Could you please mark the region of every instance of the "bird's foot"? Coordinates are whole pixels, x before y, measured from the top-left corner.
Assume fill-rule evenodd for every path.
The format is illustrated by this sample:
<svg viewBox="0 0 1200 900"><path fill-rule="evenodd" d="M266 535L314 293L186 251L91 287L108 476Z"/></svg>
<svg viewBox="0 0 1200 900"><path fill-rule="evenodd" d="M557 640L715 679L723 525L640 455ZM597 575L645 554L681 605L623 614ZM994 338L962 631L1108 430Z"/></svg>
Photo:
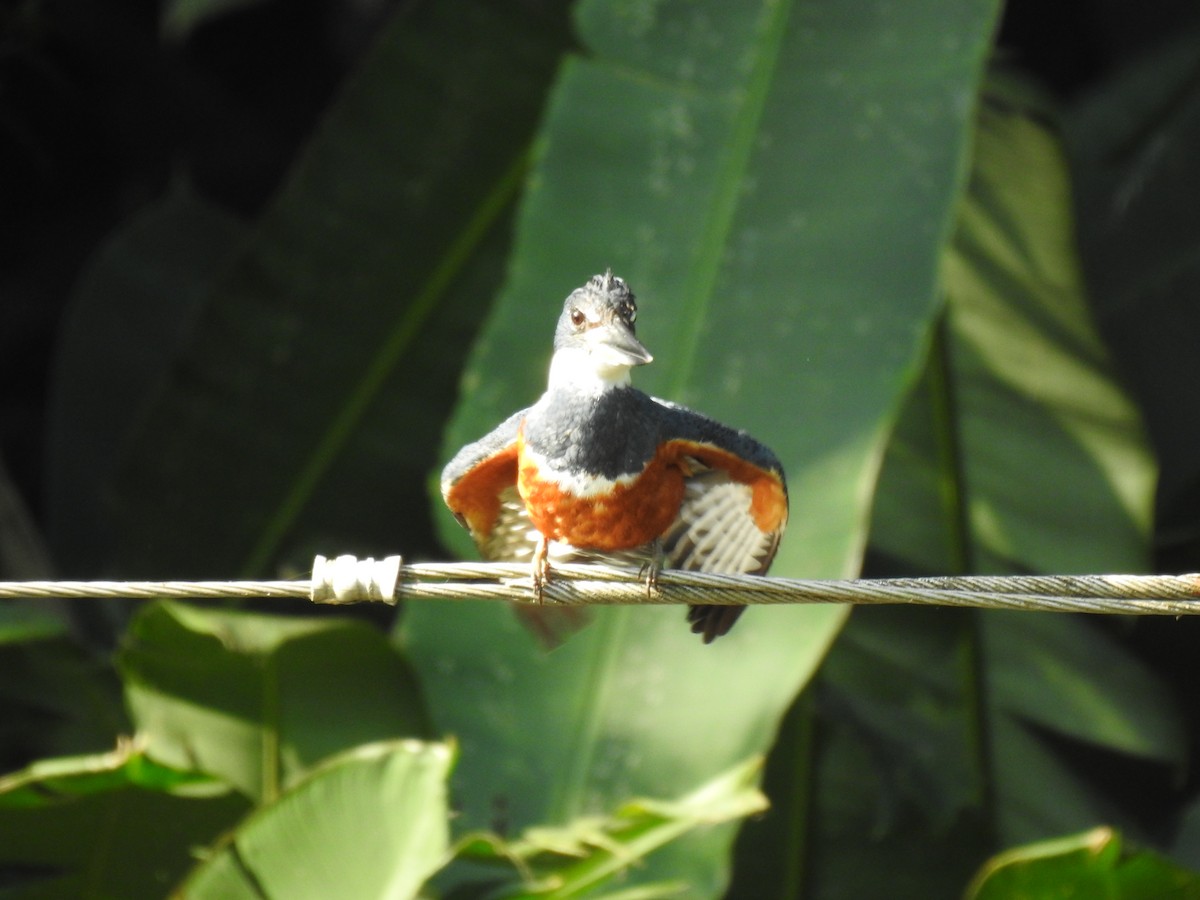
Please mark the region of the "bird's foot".
<svg viewBox="0 0 1200 900"><path fill-rule="evenodd" d="M658 590L658 577L665 565L665 556L661 540L655 540L649 547L647 559L639 571L639 577L643 578L645 582L647 599L650 600Z"/></svg>
<svg viewBox="0 0 1200 900"><path fill-rule="evenodd" d="M550 566L548 556L549 540L542 536L538 541L534 553L532 563L532 580L535 602L540 605L544 602L544 586L550 582Z"/></svg>

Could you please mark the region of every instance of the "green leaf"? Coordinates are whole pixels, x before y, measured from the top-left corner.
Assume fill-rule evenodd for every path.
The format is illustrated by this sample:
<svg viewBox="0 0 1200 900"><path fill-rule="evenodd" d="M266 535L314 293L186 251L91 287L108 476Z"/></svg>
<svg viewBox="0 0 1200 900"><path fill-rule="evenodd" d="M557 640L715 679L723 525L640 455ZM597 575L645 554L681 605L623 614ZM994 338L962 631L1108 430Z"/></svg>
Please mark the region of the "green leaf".
<svg viewBox="0 0 1200 900"><path fill-rule="evenodd" d="M164 5L160 29L167 38L184 39L195 29L209 20L240 9L260 4L264 0L169 0Z"/></svg>
<svg viewBox="0 0 1200 900"><path fill-rule="evenodd" d="M1071 828L1115 821L1136 825L1109 794L1044 735L1057 734L1164 765L1177 765L1187 747L1166 688L1113 640L1088 623L1057 615L1023 613L978 615L968 610L871 608L858 611L823 667L819 682L818 757L814 779L816 798L810 813L817 825L808 875L821 898L853 898L886 892L893 897L943 896L962 884L981 855L993 849L997 833L1006 842L1033 839ZM932 872L923 862L923 849L935 842L945 850L945 862Z"/></svg>
<svg viewBox="0 0 1200 900"><path fill-rule="evenodd" d="M1130 652L1090 622L1052 615L990 614L982 622L983 649L988 667L988 689L997 713L1010 715L1052 731L1123 753L1180 767L1184 764L1187 742L1176 706L1164 683Z"/></svg>
<svg viewBox="0 0 1200 900"><path fill-rule="evenodd" d="M401 735L423 735L428 728L413 675L379 632L361 623L346 620L286 618L237 612L208 611L166 602L147 608L134 620L120 657L128 704L147 752L159 761L216 775L255 799L270 798L326 756L363 742Z"/></svg>
<svg viewBox="0 0 1200 900"><path fill-rule="evenodd" d="M50 557L41 534L27 505L13 481L2 458L0 458L0 579L15 580L36 580L53 577ZM66 609L62 604L42 599L10 599L0 605L0 644L62 634L66 631Z"/></svg>
<svg viewBox="0 0 1200 900"><path fill-rule="evenodd" d="M1169 848L1173 859L1193 869L1200 869L1200 803L1193 800L1184 807L1180 815L1177 827Z"/></svg>
<svg viewBox="0 0 1200 900"><path fill-rule="evenodd" d="M462 861L515 866L523 876L521 886L498 887L492 895L508 897L570 897L582 895L643 862L646 856L690 831L764 811L767 802L755 786L763 759L755 757L740 764L676 801L639 798L626 802L611 815L582 817L559 827L535 827L527 829L518 839L507 841L493 834L469 834L460 841L455 855ZM686 885L668 883L643 886L635 896L677 896Z"/></svg>
<svg viewBox="0 0 1200 900"><path fill-rule="evenodd" d="M0 458L0 576L12 580L34 580L51 576L51 562L41 534L25 501L13 481L4 462Z"/></svg>
<svg viewBox="0 0 1200 900"><path fill-rule="evenodd" d="M273 803L258 810L240 826L187 879L180 891L190 898L261 896L297 898L360 897L412 898L429 876L445 862L449 844L446 778L455 758L452 745L411 741L392 741L360 747L327 761Z"/></svg>
<svg viewBox="0 0 1200 900"><path fill-rule="evenodd" d="M1108 796L1088 781L1064 755L1019 721L1000 714L989 719L989 750L991 765L987 775L995 786L995 830L1000 841L1005 843L1039 839L1060 833L1064 826L1092 825L1122 820L1123 813Z"/></svg>
<svg viewBox="0 0 1200 900"><path fill-rule="evenodd" d="M22 770L0 778L0 807L7 809L24 809L51 806L82 797L132 787L184 796L218 796L230 793L229 787L208 776L164 766L150 759L126 741L109 753L39 760Z"/></svg>
<svg viewBox="0 0 1200 900"><path fill-rule="evenodd" d="M536 116L566 37L559 7L537 16L524 4L454 0L402 10L387 27L328 113L237 258L208 288L187 349L162 384L154 407L136 422L115 485L118 555L123 572L171 577L220 577L310 566L314 552L431 554L425 479L437 449L438 428L467 343L499 279L507 238L508 211L521 182Z"/></svg>
<svg viewBox="0 0 1200 900"><path fill-rule="evenodd" d="M639 333L657 360L637 377L639 386L747 430L777 451L787 471L794 509L774 569L782 575L843 576L857 572L882 445L917 364L937 305L938 262L956 204L976 84L997 4L926 2L900 11L885 4L779 3L750 6L715 2L644 5L584 1L576 16L587 54L565 64L548 109L534 172L522 205L509 281L474 352L444 455L535 399L544 383L552 326L565 294L606 265L627 279L640 299ZM680 609L598 609L593 625L547 656L496 606L410 609L406 637L442 725L462 738L463 759L456 773L467 825L483 826L502 807L518 826L538 821L561 822L634 793L681 791L770 744L783 711L814 670L846 615L836 608L754 609L728 638L704 648L687 632ZM683 879L699 897L722 891L732 828L723 828L671 845L630 876L634 884ZM444 535L465 551L470 542L443 511Z"/></svg>
<svg viewBox="0 0 1200 900"><path fill-rule="evenodd" d="M516 893L512 896L572 897L586 892L622 872L659 848L693 830L744 817L766 809L766 800L754 787L762 759L755 759L722 775L677 802L634 800L622 806L615 818L599 835L569 827L566 835L538 834L532 838L549 849L558 846L575 844L576 853L587 845L599 850L586 857L555 872L552 889Z"/></svg>
<svg viewBox="0 0 1200 900"><path fill-rule="evenodd" d="M1126 848L1118 833L1109 828L1099 828L1088 832L1050 840L1010 850L992 859L983 867L967 890L967 900L1003 900L1032 897L1043 898L1100 897L1114 900L1187 900L1200 897L1200 875L1182 868L1154 853Z"/></svg>
<svg viewBox="0 0 1200 900"><path fill-rule="evenodd" d="M42 603L11 601L0 607L0 644L21 643L32 640L53 638L63 635L66 630L65 623Z"/></svg>
<svg viewBox="0 0 1200 900"><path fill-rule="evenodd" d="M14 898L163 896L193 863L191 848L207 843L246 812L247 801L214 780L162 766L127 745L107 754L46 760L0 780L0 868L5 868L5 896Z"/></svg>
<svg viewBox="0 0 1200 900"><path fill-rule="evenodd" d="M956 611L879 608L859 611L821 671L822 704L831 718L847 723L849 731L868 738L868 749L886 782L887 797L875 799L881 807L911 804L944 829L965 809L980 800L983 790L982 776L962 747L971 727L963 688L970 651L971 630L968 616Z"/></svg>

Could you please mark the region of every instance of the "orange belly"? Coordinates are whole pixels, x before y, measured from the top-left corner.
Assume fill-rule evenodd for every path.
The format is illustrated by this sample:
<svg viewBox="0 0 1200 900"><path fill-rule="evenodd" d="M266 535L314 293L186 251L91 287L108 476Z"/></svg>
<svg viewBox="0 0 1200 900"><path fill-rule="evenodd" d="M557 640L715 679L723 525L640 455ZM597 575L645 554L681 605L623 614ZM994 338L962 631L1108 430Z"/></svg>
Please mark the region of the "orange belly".
<svg viewBox="0 0 1200 900"><path fill-rule="evenodd" d="M653 460L633 483L616 485L611 492L596 497L580 497L565 491L553 482L538 477L537 467L522 456L519 468L518 489L535 527L547 538L567 543L574 547L607 551L639 547L660 537L676 518L684 496L684 476L679 468L660 458Z"/></svg>

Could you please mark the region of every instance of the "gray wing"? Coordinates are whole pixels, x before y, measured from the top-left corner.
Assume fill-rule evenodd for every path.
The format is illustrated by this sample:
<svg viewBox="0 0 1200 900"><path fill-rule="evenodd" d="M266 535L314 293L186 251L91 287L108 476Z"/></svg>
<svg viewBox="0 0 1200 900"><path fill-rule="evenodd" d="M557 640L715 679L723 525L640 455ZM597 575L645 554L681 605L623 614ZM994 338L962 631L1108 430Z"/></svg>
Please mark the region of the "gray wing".
<svg viewBox="0 0 1200 900"><path fill-rule="evenodd" d="M497 561L530 561L538 537L517 491L517 438L527 410L523 409L515 413L482 438L463 447L444 468L441 478L441 489L444 500L459 521L467 527L485 559Z"/></svg>
<svg viewBox="0 0 1200 900"><path fill-rule="evenodd" d="M772 451L743 432L737 431L682 406L653 398L666 412L663 438L683 455L686 476L684 497L678 518L662 539L664 563L669 568L729 574L765 574L774 557L787 520L787 494L783 469ZM745 608L740 606L698 606L690 607L688 618L694 632L702 634L706 643L728 632Z"/></svg>

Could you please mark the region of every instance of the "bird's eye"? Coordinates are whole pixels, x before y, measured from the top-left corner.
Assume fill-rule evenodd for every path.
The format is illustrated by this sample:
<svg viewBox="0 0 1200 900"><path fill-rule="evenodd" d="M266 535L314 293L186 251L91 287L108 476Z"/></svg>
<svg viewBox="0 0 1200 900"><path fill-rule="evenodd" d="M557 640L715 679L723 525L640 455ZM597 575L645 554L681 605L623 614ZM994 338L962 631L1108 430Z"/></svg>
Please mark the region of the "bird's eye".
<svg viewBox="0 0 1200 900"><path fill-rule="evenodd" d="M570 313L570 318L572 325L578 328L584 324L586 320L584 313L578 309L572 309Z"/></svg>
<svg viewBox="0 0 1200 900"><path fill-rule="evenodd" d="M636 307L630 302L627 301L621 304L620 312L622 316L628 323L632 324L636 321L637 312Z"/></svg>

